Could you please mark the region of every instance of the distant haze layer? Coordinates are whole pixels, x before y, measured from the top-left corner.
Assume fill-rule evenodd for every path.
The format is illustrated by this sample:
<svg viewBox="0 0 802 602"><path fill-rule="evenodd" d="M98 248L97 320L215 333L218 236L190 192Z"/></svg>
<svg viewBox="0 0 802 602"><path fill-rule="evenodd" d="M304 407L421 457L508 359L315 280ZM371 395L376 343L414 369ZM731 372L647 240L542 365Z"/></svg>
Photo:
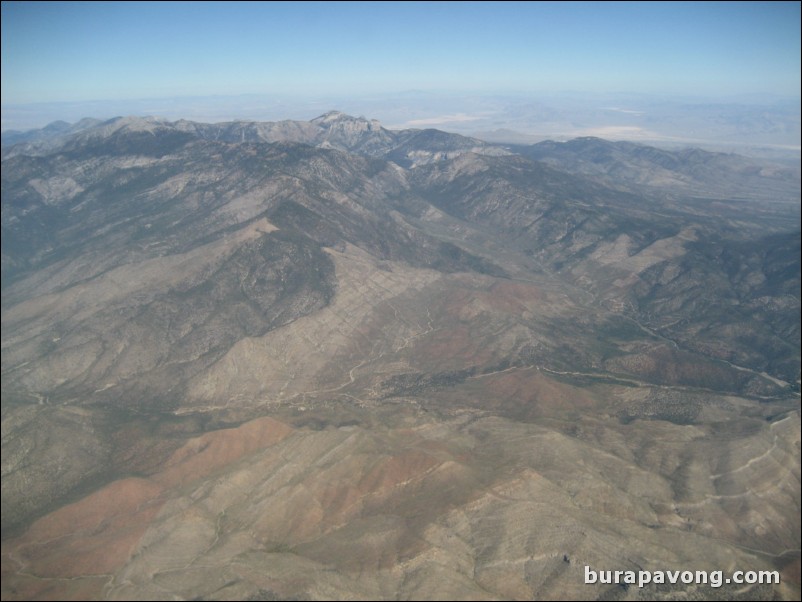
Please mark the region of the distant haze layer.
<svg viewBox="0 0 802 602"><path fill-rule="evenodd" d="M87 116L109 118L120 115L150 115L173 119L184 118L212 122L247 120L309 119L334 106L351 114L373 116L392 129L415 128L436 128L496 142L531 143L546 139L564 140L582 136L594 136L616 140L630 140L672 147L694 146L715 150L770 157L796 159L800 154L800 101L796 99L763 96L711 99L677 97L673 98L627 94L589 95L574 93L543 95L461 95L410 92L366 97L299 98L261 95L219 96L6 105L1 108L3 132L41 127L56 120L75 122Z"/></svg>

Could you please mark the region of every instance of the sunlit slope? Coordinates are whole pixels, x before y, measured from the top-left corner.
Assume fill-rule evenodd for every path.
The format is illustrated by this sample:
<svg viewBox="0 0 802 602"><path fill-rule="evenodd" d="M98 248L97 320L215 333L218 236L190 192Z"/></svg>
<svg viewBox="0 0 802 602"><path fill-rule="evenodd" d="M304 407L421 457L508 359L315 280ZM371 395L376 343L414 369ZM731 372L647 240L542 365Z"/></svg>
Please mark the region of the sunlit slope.
<svg viewBox="0 0 802 602"><path fill-rule="evenodd" d="M50 148L10 153L3 163L2 411L3 415L3 599L98 598L514 598L718 597L799 598L799 216L789 205L653 195L588 174L571 173L453 135L388 131L373 122L330 113L313 122L223 126L127 119L87 127ZM784 570L780 587L633 590L582 583L585 564L598 569Z"/></svg>

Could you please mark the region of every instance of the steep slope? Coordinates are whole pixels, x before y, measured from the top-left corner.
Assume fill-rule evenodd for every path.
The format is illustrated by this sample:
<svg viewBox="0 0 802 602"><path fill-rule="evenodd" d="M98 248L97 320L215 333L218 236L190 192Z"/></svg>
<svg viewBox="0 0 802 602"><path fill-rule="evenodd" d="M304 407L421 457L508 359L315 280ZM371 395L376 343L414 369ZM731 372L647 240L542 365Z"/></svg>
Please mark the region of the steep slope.
<svg viewBox="0 0 802 602"><path fill-rule="evenodd" d="M56 144L65 137L85 129L92 127L102 122L99 119L85 118L73 124L62 121L55 121L42 128L27 131L5 130L2 133L1 143L4 150L13 146L17 146L16 153L30 153L46 149L48 144L52 143Z"/></svg>
<svg viewBox="0 0 802 602"><path fill-rule="evenodd" d="M507 599L596 597L604 599L625 594L618 585L584 585L584 565L600 570L661 570L674 566L711 571L731 566L770 571L784 568L790 557L773 558L748 550L753 546L781 549L798 545L784 506L796 496L793 489L775 482L788 482L794 453L789 444L800 436L789 417L751 434L751 453L762 452L743 475L742 446L703 429L664 425L650 432L659 442L651 445L641 435L621 451L629 455L646 446L650 451L638 460L598 454L598 443L586 435L570 437L540 426L487 417L465 416L438 424L399 428L348 426L311 430L264 418L191 438L149 476L120 479L36 522L23 537L3 544L3 597L35 599L54 595L115 599L168 596L221 599L278 598L408 598ZM725 599L739 594L735 586L651 586L638 593L643 597ZM772 599L776 592L791 597L794 587L786 582L776 590L764 585L748 589L754 599ZM581 428L614 437L598 423L583 422ZM654 471L659 461L672 466L675 476ZM751 508L751 514L732 509L736 504ZM710 530L726 541L711 542ZM711 462L708 453L724 447Z"/></svg>
<svg viewBox="0 0 802 602"><path fill-rule="evenodd" d="M442 210L505 235L507 242L528 254L546 271L556 274L591 294L596 305L626 316L673 347L696 351L760 372L767 371L799 390L800 370L798 319L800 278L799 241L794 208L783 205L753 208L740 203L675 201L641 194L616 192L589 178L569 175L519 157L485 157L467 154L450 162L435 164L413 171L417 192ZM662 351L652 360L663 364L669 359ZM616 371L625 366L616 361Z"/></svg>
<svg viewBox="0 0 802 602"><path fill-rule="evenodd" d="M652 196L497 151L476 154L477 141L435 132L389 132L373 122L332 113L307 123L212 125L142 119L113 120L64 137L54 151L8 152L2 175L2 459L3 599L178 597L183 598L418 598L493 599L650 597L798 599L800 472L799 468L799 227L788 207ZM626 591L618 586L584 584L584 565L597 569L782 570L783 584L748 588L691 586Z"/></svg>
<svg viewBox="0 0 802 602"><path fill-rule="evenodd" d="M447 272L468 268L502 275L502 269L406 224L393 205L407 193L404 177L393 165L289 143L236 147L181 137L168 129L143 138L139 132L116 131L99 142L82 143L48 160L15 157L6 166L15 177L7 183L7 219L3 229L4 277L4 362L25 366L5 372L5 390L43 387L53 395L86 396L96 387L99 377L127 381L146 370L198 360L213 361L217 353L244 336L256 336L326 305L336 289L333 264L320 245L336 248L352 243L382 260L403 260L414 266L430 267ZM128 157L99 164L93 158L113 147ZM160 353L150 333L157 326L166 346ZM59 181L73 181L69 194L60 194ZM122 332L128 333L123 348L105 336L118 339ZM91 337L84 325L96 324ZM165 379L176 379L175 366ZM59 369L48 358L58 357Z"/></svg>
<svg viewBox="0 0 802 602"><path fill-rule="evenodd" d="M694 148L671 151L625 141L613 142L587 136L562 143L547 141L529 146L520 145L511 147L515 152L566 171L596 177L610 185L638 191L658 191L675 196L692 196L708 198L728 198L799 203L798 182L800 176L799 169L762 162L732 154L707 152Z"/></svg>
<svg viewBox="0 0 802 602"><path fill-rule="evenodd" d="M118 131L128 133L161 131L163 136L167 130L211 141L231 143L257 143L294 142L322 148L339 150L377 158L389 158L404 166L424 164L456 156L464 152L482 153L497 156L511 154L507 149L475 139L434 130L386 130L378 121L352 117L338 111L331 111L309 122L301 121L259 122L239 121L210 124L181 120L174 122L152 117L119 117L103 122L87 118L71 126L63 122L57 122L39 130L4 133L3 157L8 158L17 155L35 156L56 152L66 146L101 140Z"/></svg>

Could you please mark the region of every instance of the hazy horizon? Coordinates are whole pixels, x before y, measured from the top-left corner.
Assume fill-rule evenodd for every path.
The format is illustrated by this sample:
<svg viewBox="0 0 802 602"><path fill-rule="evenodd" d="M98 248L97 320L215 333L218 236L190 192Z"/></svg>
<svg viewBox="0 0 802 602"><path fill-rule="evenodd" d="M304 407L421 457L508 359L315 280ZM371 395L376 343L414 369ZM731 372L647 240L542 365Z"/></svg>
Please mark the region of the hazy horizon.
<svg viewBox="0 0 802 602"><path fill-rule="evenodd" d="M1 381L0 600L801 600L802 265L800 130L800 3L782 2L231 2L2 2Z"/></svg>
<svg viewBox="0 0 802 602"><path fill-rule="evenodd" d="M680 97L668 98L646 95L609 94L594 96L575 93L552 94L535 97L523 95L456 95L409 91L401 93L358 97L281 98L264 95L243 95L32 104L3 107L3 135L40 128L56 121L75 123L86 117L104 120L122 116L156 117L172 121L185 119L202 122L310 120L330 110L339 110L356 117L375 119L388 129L433 128L501 143L533 143L548 139L561 140L590 136L614 140L627 140L668 148L693 147L779 159L797 159L800 154L800 104L798 100L783 100L774 98L712 99Z"/></svg>
<svg viewBox="0 0 802 602"><path fill-rule="evenodd" d="M116 3L104 4L11 2L2 4L2 130L29 130L60 120L73 123L84 117L106 119L123 114L203 121L309 119L332 109L380 120L387 128L432 127L463 134L530 141L590 135L655 143L705 145L716 148L767 147L798 153L800 144L800 4L791 2L745 3L378 3Z"/></svg>

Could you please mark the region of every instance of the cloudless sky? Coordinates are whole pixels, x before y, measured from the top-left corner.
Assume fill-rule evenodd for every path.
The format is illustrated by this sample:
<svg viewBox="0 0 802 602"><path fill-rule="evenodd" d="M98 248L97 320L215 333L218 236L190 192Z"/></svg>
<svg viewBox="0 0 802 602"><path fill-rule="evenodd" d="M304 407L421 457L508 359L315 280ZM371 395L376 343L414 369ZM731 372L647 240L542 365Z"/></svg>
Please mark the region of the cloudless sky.
<svg viewBox="0 0 802 602"><path fill-rule="evenodd" d="M180 96L253 94L365 94L415 90L483 92L573 91L721 95L758 93L798 97L800 92L800 2L576 3L453 3L318 3L286 2L248 3L2 2L2 104Z"/></svg>

